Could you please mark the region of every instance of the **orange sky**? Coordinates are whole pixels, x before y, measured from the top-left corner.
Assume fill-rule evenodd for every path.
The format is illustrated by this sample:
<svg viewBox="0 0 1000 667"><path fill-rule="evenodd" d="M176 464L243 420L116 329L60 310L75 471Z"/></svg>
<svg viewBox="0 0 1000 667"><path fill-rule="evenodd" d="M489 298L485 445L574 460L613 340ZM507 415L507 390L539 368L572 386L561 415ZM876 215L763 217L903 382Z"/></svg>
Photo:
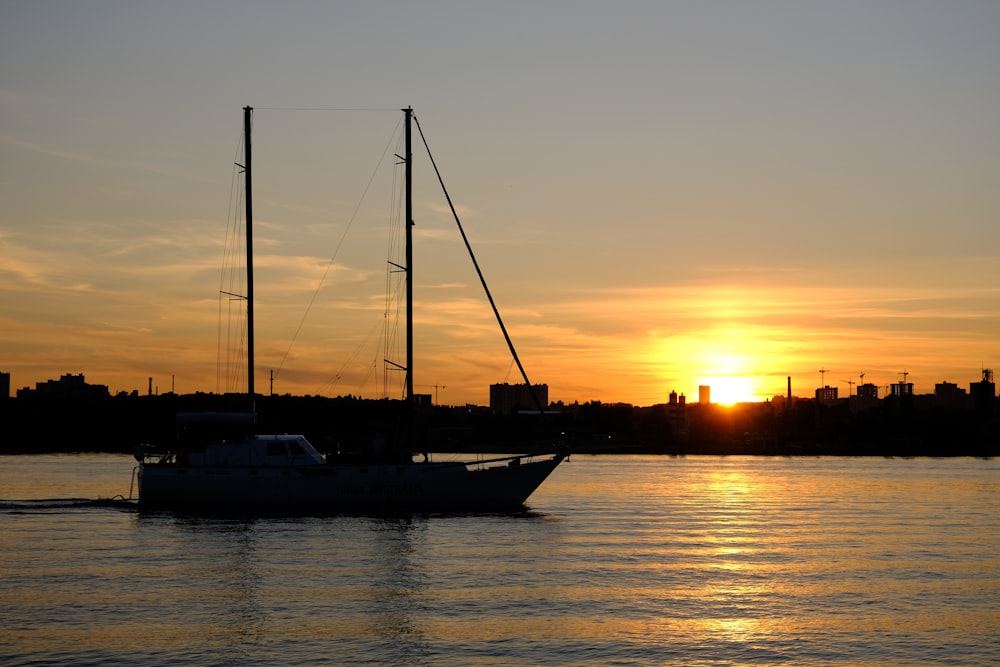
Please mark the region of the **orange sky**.
<svg viewBox="0 0 1000 667"><path fill-rule="evenodd" d="M677 2L631 5L630 12L596 3L438 4L415 11L407 5L351 6L232 4L178 8L113 2L53 12L26 2L0 5L0 371L11 372L13 389L75 372L117 391L145 390L150 376L160 392L225 391L219 372L220 275L244 105L255 105L255 133L259 391L277 368L276 392L397 396L399 375L384 372L379 342L386 284L384 234L394 146L378 169L404 105L414 106L531 381L548 384L551 400L661 403L673 389L695 401L699 384L711 384L715 400L762 399L783 393L790 374L796 395L810 396L822 377L845 393L861 378L885 386L907 374L919 394L946 380L965 387L996 366L1000 323L1000 129L998 5L960 2L943 5L766 2L741 5ZM450 404L487 403L489 383L519 381L425 159L418 153L416 193L417 390ZM379 109L361 112L278 111L272 107ZM233 29L229 21L237 5L247 18Z"/></svg>

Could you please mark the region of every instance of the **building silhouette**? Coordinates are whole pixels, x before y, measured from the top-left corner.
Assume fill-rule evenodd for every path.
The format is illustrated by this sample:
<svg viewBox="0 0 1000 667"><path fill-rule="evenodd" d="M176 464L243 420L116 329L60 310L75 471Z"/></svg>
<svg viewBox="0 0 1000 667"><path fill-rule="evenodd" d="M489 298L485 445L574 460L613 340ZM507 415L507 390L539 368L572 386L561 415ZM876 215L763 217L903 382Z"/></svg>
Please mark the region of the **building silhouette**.
<svg viewBox="0 0 1000 667"><path fill-rule="evenodd" d="M699 403L706 404L711 403L711 387L708 385L700 385L698 389L699 393Z"/></svg>
<svg viewBox="0 0 1000 667"><path fill-rule="evenodd" d="M6 372L0 372L0 400L6 399L10 397L10 374Z"/></svg>
<svg viewBox="0 0 1000 667"><path fill-rule="evenodd" d="M869 382L858 385L856 394L850 404L850 412L857 413L865 412L878 406L879 405L878 386L873 383Z"/></svg>
<svg viewBox="0 0 1000 667"><path fill-rule="evenodd" d="M838 387L833 387L826 385L815 390L815 398L818 402L825 403L830 403L838 401Z"/></svg>
<svg viewBox="0 0 1000 667"><path fill-rule="evenodd" d="M878 399L878 386L872 383L865 383L857 386L857 397L865 399Z"/></svg>
<svg viewBox="0 0 1000 667"><path fill-rule="evenodd" d="M913 396L913 383L909 382L901 382L903 381L890 385L890 396L896 397Z"/></svg>
<svg viewBox="0 0 1000 667"><path fill-rule="evenodd" d="M686 398L684 394L678 395L676 391L671 391L667 408L667 418L673 433L682 433L686 431L687 425L687 417Z"/></svg>
<svg viewBox="0 0 1000 667"><path fill-rule="evenodd" d="M939 406L948 409L963 409L968 407L969 400L966 391L954 383L944 381L935 385L935 400Z"/></svg>
<svg viewBox="0 0 1000 667"><path fill-rule="evenodd" d="M495 414L507 415L520 411L532 411L545 410L548 405L548 384L537 384L530 387L526 384L511 384L503 383L490 385L490 408Z"/></svg>
<svg viewBox="0 0 1000 667"><path fill-rule="evenodd" d="M35 396L59 399L70 401L79 401L106 398L110 396L109 388L105 385L87 384L82 373L77 375L67 374L61 376L59 380L48 380L44 382L37 382L34 389L26 387L17 391L17 398L24 398Z"/></svg>
<svg viewBox="0 0 1000 667"><path fill-rule="evenodd" d="M974 383L970 383L970 393L972 400L973 408L978 414L986 416L993 416L997 412L996 401L996 388L993 377L993 371L989 369L982 369L982 379L978 382Z"/></svg>

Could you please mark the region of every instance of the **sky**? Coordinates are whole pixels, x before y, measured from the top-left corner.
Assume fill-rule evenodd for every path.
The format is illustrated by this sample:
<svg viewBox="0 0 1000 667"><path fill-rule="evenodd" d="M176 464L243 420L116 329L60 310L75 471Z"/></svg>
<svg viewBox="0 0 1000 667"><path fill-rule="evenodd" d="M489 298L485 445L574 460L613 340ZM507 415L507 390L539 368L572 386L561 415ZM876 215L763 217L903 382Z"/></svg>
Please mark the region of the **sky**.
<svg viewBox="0 0 1000 667"><path fill-rule="evenodd" d="M224 314L240 305L220 299L226 240L233 223L234 163L241 160L242 107L253 106L257 391L298 394L396 396L400 373L385 370L386 240L399 109L412 105L530 381L548 384L550 400L659 404L673 391L697 401L698 385L711 385L713 400L766 400L787 390L808 397L822 382L849 393L861 379L884 387L905 378L922 394L944 380L964 387L1000 364L1000 5L989 1L531 2L169 2L6 0L0 6L0 369L11 374L12 390L74 372L117 391L193 392L233 390ZM520 381L427 161L415 150L415 389L445 404L488 404L489 384Z"/></svg>

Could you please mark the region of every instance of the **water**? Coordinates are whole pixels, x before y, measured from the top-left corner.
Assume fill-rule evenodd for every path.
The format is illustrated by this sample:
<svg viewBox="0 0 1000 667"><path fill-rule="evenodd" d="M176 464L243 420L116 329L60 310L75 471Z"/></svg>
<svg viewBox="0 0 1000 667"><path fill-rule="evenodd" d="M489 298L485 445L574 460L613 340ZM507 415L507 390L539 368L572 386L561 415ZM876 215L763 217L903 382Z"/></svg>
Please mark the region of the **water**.
<svg viewBox="0 0 1000 667"><path fill-rule="evenodd" d="M531 511L514 515L375 517L354 516L208 517L149 514L85 500L128 493L132 458L93 455L0 457L0 665L997 665L1000 653L1000 461L972 459L926 459L578 457L560 467L529 501Z"/></svg>

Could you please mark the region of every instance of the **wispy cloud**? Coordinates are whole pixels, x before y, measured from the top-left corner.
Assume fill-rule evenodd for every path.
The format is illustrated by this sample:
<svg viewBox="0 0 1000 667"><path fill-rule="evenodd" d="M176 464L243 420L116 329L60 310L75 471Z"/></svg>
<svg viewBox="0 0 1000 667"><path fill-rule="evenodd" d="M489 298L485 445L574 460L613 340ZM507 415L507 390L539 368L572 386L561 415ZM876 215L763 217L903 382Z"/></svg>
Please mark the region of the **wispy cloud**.
<svg viewBox="0 0 1000 667"><path fill-rule="evenodd" d="M166 169L158 164L132 161L102 155L82 153L67 150L47 144L23 139L0 133L0 144L15 149L67 161L85 164L111 167L122 170L136 170L156 175L196 182L215 183L218 181L195 172Z"/></svg>

